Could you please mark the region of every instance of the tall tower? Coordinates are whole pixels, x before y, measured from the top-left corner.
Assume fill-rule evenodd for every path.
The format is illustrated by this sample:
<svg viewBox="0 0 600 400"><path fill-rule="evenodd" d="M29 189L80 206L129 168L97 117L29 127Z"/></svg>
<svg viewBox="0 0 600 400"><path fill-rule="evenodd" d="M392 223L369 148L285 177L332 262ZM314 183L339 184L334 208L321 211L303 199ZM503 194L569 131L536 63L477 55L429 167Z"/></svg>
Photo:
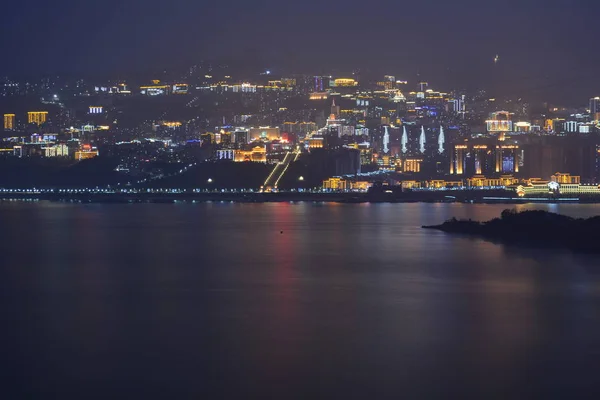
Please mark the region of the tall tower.
<svg viewBox="0 0 600 400"><path fill-rule="evenodd" d="M438 153L441 154L444 152L445 137L444 132L443 126L440 126L440 132L438 138Z"/></svg>
<svg viewBox="0 0 600 400"><path fill-rule="evenodd" d="M419 141L420 148L419 149L421 153L425 153L426 148L425 150L426 139L424 126L422 126L421 132L420 136Z"/></svg>
<svg viewBox="0 0 600 400"><path fill-rule="evenodd" d="M600 97L595 97L590 99L589 106L590 110L590 114L591 114L593 118L595 114L600 113Z"/></svg>
<svg viewBox="0 0 600 400"><path fill-rule="evenodd" d="M406 128L407 127L403 126L403 134L401 140L402 149L402 153L405 154L408 152L407 143L408 145L408 137L407 133Z"/></svg>
<svg viewBox="0 0 600 400"><path fill-rule="evenodd" d="M383 150L384 154L388 154L389 152L389 141L390 141L389 137L388 126L386 126L384 127L383 146Z"/></svg>
<svg viewBox="0 0 600 400"><path fill-rule="evenodd" d="M335 98L334 96L332 103L331 109L331 113L333 116L334 114L336 118L339 117L340 113L340 107L336 105Z"/></svg>

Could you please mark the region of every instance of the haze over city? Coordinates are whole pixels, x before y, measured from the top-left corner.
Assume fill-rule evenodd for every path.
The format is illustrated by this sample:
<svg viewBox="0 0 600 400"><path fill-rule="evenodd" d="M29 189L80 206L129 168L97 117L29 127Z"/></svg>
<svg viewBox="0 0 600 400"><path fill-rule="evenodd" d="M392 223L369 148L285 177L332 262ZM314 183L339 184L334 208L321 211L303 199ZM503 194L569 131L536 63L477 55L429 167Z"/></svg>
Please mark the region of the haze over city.
<svg viewBox="0 0 600 400"><path fill-rule="evenodd" d="M600 1L529 0L496 2L471 0L278 2L272 0L215 2L136 0L32 2L3 4L0 31L0 255L0 310L7 380L1 391L7 399L205 398L210 399L445 399L450 398L551 399L600 398L600 312L600 83L597 21Z"/></svg>

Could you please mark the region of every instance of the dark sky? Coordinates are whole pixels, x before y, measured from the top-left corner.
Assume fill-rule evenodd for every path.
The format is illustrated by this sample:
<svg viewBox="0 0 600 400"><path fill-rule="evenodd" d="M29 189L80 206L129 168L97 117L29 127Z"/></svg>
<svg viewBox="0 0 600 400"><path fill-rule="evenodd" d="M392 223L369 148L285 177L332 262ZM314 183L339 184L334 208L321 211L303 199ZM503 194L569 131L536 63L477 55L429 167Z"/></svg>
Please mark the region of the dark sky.
<svg viewBox="0 0 600 400"><path fill-rule="evenodd" d="M334 69L345 71L362 68L416 80L416 74L441 86L490 86L513 91L575 94L587 97L600 92L600 31L595 20L600 14L600 0L411 0L305 0L292 2L269 0L222 0L214 2L186 0L61 0L54 2L43 0L9 1L3 8L3 22L0 26L0 54L12 56L1 58L0 72L8 74L21 73L97 73L140 70L187 65L202 59L224 57L242 62L247 56L264 65L298 72ZM492 61L495 54L500 54L500 61L495 68Z"/></svg>

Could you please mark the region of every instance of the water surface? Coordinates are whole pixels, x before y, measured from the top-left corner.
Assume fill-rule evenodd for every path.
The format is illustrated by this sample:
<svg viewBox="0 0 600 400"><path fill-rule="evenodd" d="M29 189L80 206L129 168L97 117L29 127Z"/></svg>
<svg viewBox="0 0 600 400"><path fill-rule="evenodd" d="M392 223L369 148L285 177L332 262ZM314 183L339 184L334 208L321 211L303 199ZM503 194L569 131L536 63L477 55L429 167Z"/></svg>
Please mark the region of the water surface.
<svg viewBox="0 0 600 400"><path fill-rule="evenodd" d="M305 203L247 204L242 203L95 205L5 202L0 203L1 305L5 371L4 398L305 398L558 398L598 398L600 387L596 374L600 367L600 257L575 255L567 251L517 248L419 228L454 217L485 220L498 216L506 206L468 204L329 204ZM584 217L600 214L600 205L526 205L515 208L543 208L569 215Z"/></svg>

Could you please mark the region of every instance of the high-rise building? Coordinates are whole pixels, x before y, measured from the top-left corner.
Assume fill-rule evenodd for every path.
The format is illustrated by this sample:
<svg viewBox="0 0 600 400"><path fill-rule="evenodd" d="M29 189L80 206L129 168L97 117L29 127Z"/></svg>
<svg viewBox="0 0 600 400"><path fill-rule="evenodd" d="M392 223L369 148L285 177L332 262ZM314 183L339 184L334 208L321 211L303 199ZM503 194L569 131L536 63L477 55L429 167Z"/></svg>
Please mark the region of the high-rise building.
<svg viewBox="0 0 600 400"><path fill-rule="evenodd" d="M15 114L4 114L4 130L7 131L14 130L15 128Z"/></svg>
<svg viewBox="0 0 600 400"><path fill-rule="evenodd" d="M38 125L41 125L47 121L47 117L48 113L47 111L31 111L33 112L28 112L28 123L34 123Z"/></svg>
<svg viewBox="0 0 600 400"><path fill-rule="evenodd" d="M600 97L593 97L595 98L591 98L589 103L590 113L593 116L598 113L600 113Z"/></svg>
<svg viewBox="0 0 600 400"><path fill-rule="evenodd" d="M458 144L454 146L454 149L451 154L450 161L450 174L455 175L461 175L465 173L466 165L467 161L466 158L468 151L468 146L463 144Z"/></svg>

